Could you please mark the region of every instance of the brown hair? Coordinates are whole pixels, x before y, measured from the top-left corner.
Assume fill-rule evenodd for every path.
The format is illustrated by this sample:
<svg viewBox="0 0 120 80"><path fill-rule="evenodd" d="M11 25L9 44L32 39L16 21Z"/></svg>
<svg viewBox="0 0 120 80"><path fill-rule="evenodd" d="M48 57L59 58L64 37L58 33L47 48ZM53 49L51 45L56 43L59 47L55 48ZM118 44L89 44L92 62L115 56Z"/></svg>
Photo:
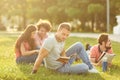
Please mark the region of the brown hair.
<svg viewBox="0 0 120 80"><path fill-rule="evenodd" d="M50 31L52 27L51 23L47 20L44 20L40 19L36 25L39 31L40 28L44 28L49 32Z"/></svg>
<svg viewBox="0 0 120 80"><path fill-rule="evenodd" d="M25 41L26 43L27 41L30 46L32 50L33 48L34 50L34 39L31 38L32 31L33 32L37 30L36 26L35 26L31 24L29 25L28 25L24 31L17 40L15 46L15 48L21 49L20 48L21 43Z"/></svg>
<svg viewBox="0 0 120 80"><path fill-rule="evenodd" d="M107 33L103 33L99 35L98 40L98 42L101 46L102 42L107 42L108 38L108 34Z"/></svg>
<svg viewBox="0 0 120 80"><path fill-rule="evenodd" d="M58 30L65 28L66 29L69 31L71 31L71 24L67 22L63 22L65 23L61 23L58 28Z"/></svg>

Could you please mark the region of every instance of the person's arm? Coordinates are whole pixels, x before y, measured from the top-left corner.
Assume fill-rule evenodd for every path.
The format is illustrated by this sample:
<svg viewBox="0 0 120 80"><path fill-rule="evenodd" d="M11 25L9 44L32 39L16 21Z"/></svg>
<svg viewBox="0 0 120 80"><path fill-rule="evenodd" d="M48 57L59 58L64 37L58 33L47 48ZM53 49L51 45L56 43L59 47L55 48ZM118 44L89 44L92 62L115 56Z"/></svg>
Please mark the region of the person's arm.
<svg viewBox="0 0 120 80"><path fill-rule="evenodd" d="M92 64L96 66L100 65L101 61L97 62L96 55L97 57L97 50L96 46L93 46L90 50L90 60Z"/></svg>
<svg viewBox="0 0 120 80"><path fill-rule="evenodd" d="M62 58L57 60L65 64L66 63L68 63L68 61L70 58L71 57L67 57L66 54L65 50L64 48L60 55L60 58Z"/></svg>
<svg viewBox="0 0 120 80"><path fill-rule="evenodd" d="M91 63L96 66L97 66L101 65L101 61L100 61L96 63L96 62L95 58L90 58Z"/></svg>
<svg viewBox="0 0 120 80"><path fill-rule="evenodd" d="M97 62L95 60L95 58L91 58L90 56L90 61L93 63Z"/></svg>
<svg viewBox="0 0 120 80"><path fill-rule="evenodd" d="M66 57L66 53L64 48L62 52L61 51L61 56L64 57Z"/></svg>
<svg viewBox="0 0 120 80"><path fill-rule="evenodd" d="M23 56L28 55L34 54L39 52L39 50L34 50L28 51L25 49L24 42L23 44L22 42L20 47L21 53Z"/></svg>
<svg viewBox="0 0 120 80"><path fill-rule="evenodd" d="M36 73L43 60L43 58L44 58L48 55L48 51L46 49L42 48L41 48L38 56L35 62L32 72L32 74Z"/></svg>

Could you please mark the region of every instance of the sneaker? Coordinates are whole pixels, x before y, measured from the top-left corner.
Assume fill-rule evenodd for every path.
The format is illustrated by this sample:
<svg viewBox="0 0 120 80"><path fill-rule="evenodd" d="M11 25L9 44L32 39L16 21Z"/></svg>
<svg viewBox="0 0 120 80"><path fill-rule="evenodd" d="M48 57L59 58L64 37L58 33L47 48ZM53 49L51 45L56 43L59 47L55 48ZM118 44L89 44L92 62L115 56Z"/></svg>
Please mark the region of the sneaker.
<svg viewBox="0 0 120 80"><path fill-rule="evenodd" d="M91 69L87 71L90 73L99 73L99 71L94 68Z"/></svg>
<svg viewBox="0 0 120 80"><path fill-rule="evenodd" d="M85 45L86 51L89 50L91 49L89 48L93 47L88 43Z"/></svg>

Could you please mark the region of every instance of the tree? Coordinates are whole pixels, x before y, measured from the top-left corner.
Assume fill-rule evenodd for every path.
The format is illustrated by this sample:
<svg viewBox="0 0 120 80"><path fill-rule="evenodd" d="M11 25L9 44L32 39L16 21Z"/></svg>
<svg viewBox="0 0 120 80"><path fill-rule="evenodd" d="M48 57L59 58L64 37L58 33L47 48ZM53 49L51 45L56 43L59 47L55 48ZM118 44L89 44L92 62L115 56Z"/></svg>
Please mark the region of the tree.
<svg viewBox="0 0 120 80"><path fill-rule="evenodd" d="M92 24L92 31L94 31L94 29L98 26L97 23L99 21L98 17L99 13L100 15L102 11L103 13L104 7L100 4L91 4L89 5L88 6L88 13L92 16L90 16Z"/></svg>

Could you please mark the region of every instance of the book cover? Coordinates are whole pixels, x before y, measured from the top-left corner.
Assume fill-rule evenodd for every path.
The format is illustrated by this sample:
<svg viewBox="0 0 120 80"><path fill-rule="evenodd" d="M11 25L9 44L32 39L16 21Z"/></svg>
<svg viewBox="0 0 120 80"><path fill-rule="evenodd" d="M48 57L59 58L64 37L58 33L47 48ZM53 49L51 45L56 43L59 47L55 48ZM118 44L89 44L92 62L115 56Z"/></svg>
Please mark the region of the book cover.
<svg viewBox="0 0 120 80"><path fill-rule="evenodd" d="M62 62L67 62L70 58L71 57L61 57L56 60Z"/></svg>

